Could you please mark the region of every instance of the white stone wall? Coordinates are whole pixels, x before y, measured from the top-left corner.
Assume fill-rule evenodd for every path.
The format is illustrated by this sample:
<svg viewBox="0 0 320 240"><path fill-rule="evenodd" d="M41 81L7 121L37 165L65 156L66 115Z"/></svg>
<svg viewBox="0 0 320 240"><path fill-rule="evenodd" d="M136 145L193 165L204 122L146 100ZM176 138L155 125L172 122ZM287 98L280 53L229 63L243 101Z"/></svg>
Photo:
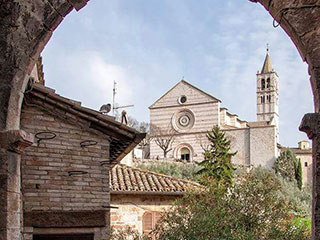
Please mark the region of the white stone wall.
<svg viewBox="0 0 320 240"><path fill-rule="evenodd" d="M254 166L259 166L270 169L274 166L274 163L278 154L277 144L276 139L276 126L270 126L268 127L260 127L250 128L250 164Z"/></svg>
<svg viewBox="0 0 320 240"><path fill-rule="evenodd" d="M276 127L272 126L266 127L247 128L237 129L227 129L223 130L231 141L231 151L238 153L233 157L232 161L235 165L248 166L261 166L270 169L273 167L277 154L277 148L275 136ZM200 143L204 145L208 144L206 136L206 131L202 133L194 134L185 134L177 136L173 144L173 150L167 154L167 158L179 158L178 154L179 147L186 143L190 145L193 151L192 154L192 161L198 162L203 160L203 150ZM151 151L154 159L159 155L159 159L163 159L163 151L153 142Z"/></svg>
<svg viewBox="0 0 320 240"><path fill-rule="evenodd" d="M226 135L231 141L231 152L237 152L235 156L232 159L232 163L236 165L249 166L250 164L250 147L249 143L250 135L249 137L250 132L248 128L243 128L245 129L239 129L225 130Z"/></svg>
<svg viewBox="0 0 320 240"><path fill-rule="evenodd" d="M210 103L198 105L194 105L188 106L182 105L173 107L165 108L154 109L150 109L150 123L160 128L165 129L171 127L171 123L173 115L178 111L185 109L191 110L195 117L195 121L193 127L187 131L190 132L201 132L206 131L212 128L212 126L219 124L219 102L214 103Z"/></svg>
<svg viewBox="0 0 320 240"><path fill-rule="evenodd" d="M171 158L170 159L174 158L179 159L180 157L178 153L181 147L188 147L191 151L192 156L191 157L191 161L196 161L198 162L204 159L203 158L202 156L203 151L200 144L200 139L203 139L205 142L205 137L206 133L198 133L196 134L189 134L177 135L172 145L172 151L171 151L167 154L167 158ZM163 159L163 150L152 141L150 145L151 149L150 153L152 153L151 157L149 158L153 159L157 159L157 156L159 159Z"/></svg>
<svg viewBox="0 0 320 240"><path fill-rule="evenodd" d="M187 98L187 102L184 104L194 104L203 103L218 102L214 98L204 93L203 93L187 84L185 82L181 81L173 88L153 104L150 108L155 108L173 106L179 106L178 98L182 95L185 95Z"/></svg>

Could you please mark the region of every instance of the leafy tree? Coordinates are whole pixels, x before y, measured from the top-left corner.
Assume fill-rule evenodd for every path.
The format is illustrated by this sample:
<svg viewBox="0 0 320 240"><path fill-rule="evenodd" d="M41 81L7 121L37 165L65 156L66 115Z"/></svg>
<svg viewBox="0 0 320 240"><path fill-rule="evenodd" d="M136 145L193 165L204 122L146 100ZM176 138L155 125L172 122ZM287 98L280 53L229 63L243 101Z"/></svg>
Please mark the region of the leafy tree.
<svg viewBox="0 0 320 240"><path fill-rule="evenodd" d="M301 191L303 183L302 174L302 166L301 161L299 158L298 163L296 170L296 178L298 186Z"/></svg>
<svg viewBox="0 0 320 240"><path fill-rule="evenodd" d="M144 236L140 234L135 230L128 226L120 229L111 229L110 238L109 236L108 240L130 240L153 240L148 236Z"/></svg>
<svg viewBox="0 0 320 240"><path fill-rule="evenodd" d="M231 146L231 142L220 129L218 126L214 126L211 131L206 134L209 144L203 147L204 153L204 160L198 164L203 168L197 172L200 176L200 182L206 185L213 181L223 184L227 186L231 185L233 178L233 173L235 169L231 163L231 158L237 153L235 152L231 153L230 150Z"/></svg>
<svg viewBox="0 0 320 240"><path fill-rule="evenodd" d="M277 159L274 166L275 172L279 174L283 177L291 181L293 181L295 178L297 162L297 160L294 154L290 149L285 149L287 150L283 151Z"/></svg>
<svg viewBox="0 0 320 240"><path fill-rule="evenodd" d="M290 180L288 181L292 181L296 180L298 186L301 191L302 187L302 180L303 182L302 175L302 168L301 161L297 159L295 155L290 149L285 149L287 150L283 151L277 159L275 163L274 170L275 168L276 173L280 174L283 178Z"/></svg>
<svg viewBox="0 0 320 240"><path fill-rule="evenodd" d="M272 172L258 169L246 174L226 191L214 182L212 184L208 190L195 193L190 193L178 200L172 210L165 213L163 218L161 219L154 232L156 239L163 240L205 240L210 239L233 240L265 240L270 239L293 240L305 240L310 239L310 232L303 224L297 225L291 211L293 206L287 201L283 195L279 194L282 190L282 184Z"/></svg>

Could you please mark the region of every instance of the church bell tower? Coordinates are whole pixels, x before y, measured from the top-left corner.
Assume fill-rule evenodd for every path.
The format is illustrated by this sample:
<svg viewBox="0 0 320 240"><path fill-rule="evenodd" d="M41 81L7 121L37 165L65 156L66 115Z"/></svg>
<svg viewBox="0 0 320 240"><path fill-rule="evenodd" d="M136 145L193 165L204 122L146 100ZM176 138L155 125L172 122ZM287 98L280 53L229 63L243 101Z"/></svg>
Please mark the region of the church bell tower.
<svg viewBox="0 0 320 240"><path fill-rule="evenodd" d="M277 74L273 69L269 53L269 49L267 48L266 56L263 67L261 71L257 73L257 121L267 121L271 125L275 125L277 130L277 136L279 136L279 89L278 91L279 83L279 78Z"/></svg>

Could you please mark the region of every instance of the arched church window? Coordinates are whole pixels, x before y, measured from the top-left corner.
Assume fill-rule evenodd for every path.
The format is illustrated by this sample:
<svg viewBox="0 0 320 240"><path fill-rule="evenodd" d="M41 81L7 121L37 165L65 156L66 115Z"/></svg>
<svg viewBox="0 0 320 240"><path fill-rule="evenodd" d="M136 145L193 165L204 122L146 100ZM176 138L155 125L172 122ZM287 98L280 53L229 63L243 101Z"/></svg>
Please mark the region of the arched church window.
<svg viewBox="0 0 320 240"><path fill-rule="evenodd" d="M267 86L265 87L270 88L271 86L271 81L269 77L267 80Z"/></svg>
<svg viewBox="0 0 320 240"><path fill-rule="evenodd" d="M265 103L265 96L261 96L261 103Z"/></svg>
<svg viewBox="0 0 320 240"><path fill-rule="evenodd" d="M261 89L264 90L265 88L265 79L262 79L261 82Z"/></svg>
<svg viewBox="0 0 320 240"><path fill-rule="evenodd" d="M181 160L191 161L190 160L190 151L187 147L183 147L180 151L180 156Z"/></svg>

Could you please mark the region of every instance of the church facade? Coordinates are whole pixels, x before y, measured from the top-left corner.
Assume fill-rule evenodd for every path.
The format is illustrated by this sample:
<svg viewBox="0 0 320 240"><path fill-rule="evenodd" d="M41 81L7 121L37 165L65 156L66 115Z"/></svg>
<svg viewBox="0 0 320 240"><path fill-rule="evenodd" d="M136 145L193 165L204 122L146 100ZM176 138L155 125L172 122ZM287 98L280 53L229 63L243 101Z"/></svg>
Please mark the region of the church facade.
<svg viewBox="0 0 320 240"><path fill-rule="evenodd" d="M222 102L218 99L203 91L183 80L178 83L149 107L150 111L150 124L158 130L154 133L157 138L168 138L169 135L174 136L170 144L171 152L170 150L165 158L172 159L180 159L188 161L201 161L203 158L203 147L208 144L206 136L207 131L211 130L213 126L218 125L226 134L231 141L232 151L238 151L232 160L234 164L248 167L251 166L260 166L268 168L272 167L278 154L279 124L279 98L278 85L279 79L277 74L273 69L268 51L261 72L257 72L257 121L253 122L249 122L239 119L237 115L229 112L227 108L222 107ZM154 139L150 144L150 159L160 159L164 158L163 150L159 146Z"/></svg>

